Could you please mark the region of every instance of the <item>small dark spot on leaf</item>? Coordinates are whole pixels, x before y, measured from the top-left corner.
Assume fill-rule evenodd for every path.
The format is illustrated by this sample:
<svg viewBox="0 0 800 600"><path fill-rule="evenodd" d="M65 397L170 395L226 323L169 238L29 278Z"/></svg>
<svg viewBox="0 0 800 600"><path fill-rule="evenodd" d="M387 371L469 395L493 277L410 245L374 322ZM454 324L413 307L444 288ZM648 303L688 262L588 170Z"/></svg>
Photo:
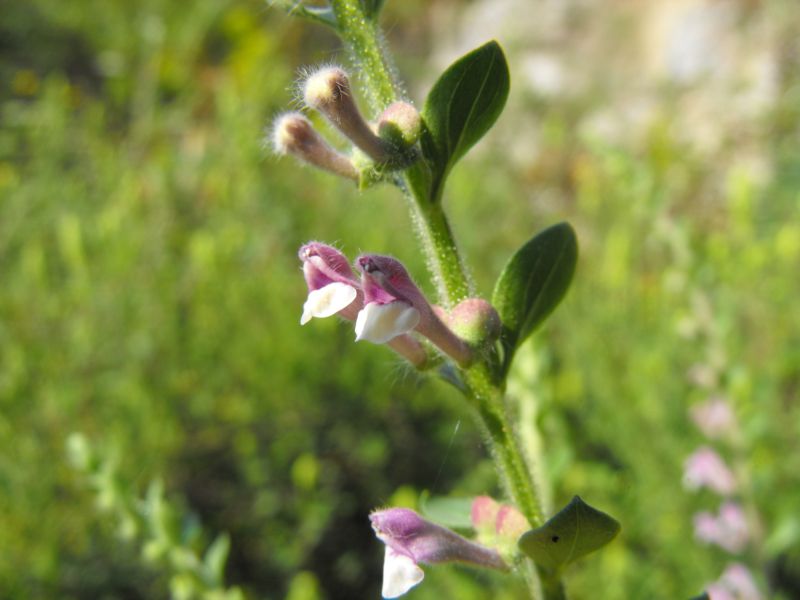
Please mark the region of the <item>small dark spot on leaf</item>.
<svg viewBox="0 0 800 600"><path fill-rule="evenodd" d="M554 535L553 537L552 535L551 541L555 543L559 541L559 539L560 539L558 535Z"/></svg>

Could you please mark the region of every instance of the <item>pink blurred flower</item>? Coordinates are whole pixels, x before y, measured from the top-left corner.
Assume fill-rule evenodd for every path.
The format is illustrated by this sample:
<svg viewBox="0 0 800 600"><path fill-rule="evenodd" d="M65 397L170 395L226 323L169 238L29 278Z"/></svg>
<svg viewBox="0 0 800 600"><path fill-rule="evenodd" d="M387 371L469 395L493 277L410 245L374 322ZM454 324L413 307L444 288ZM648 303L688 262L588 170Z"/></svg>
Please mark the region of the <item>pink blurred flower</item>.
<svg viewBox="0 0 800 600"><path fill-rule="evenodd" d="M740 563L734 563L729 565L717 581L708 586L706 590L711 600L761 600L762 596L749 569Z"/></svg>
<svg viewBox="0 0 800 600"><path fill-rule="evenodd" d="M722 504L718 516L705 511L696 514L694 520L695 536L703 542L715 544L732 553L739 553L745 548L750 536L749 529L744 511L738 503L727 501Z"/></svg>
<svg viewBox="0 0 800 600"><path fill-rule="evenodd" d="M705 436L711 439L717 439L731 433L735 429L736 423L734 414L731 405L724 397L718 396L713 396L703 403L693 406L690 410L692 419Z"/></svg>
<svg viewBox="0 0 800 600"><path fill-rule="evenodd" d="M736 488L736 483L734 475L716 451L704 445L687 458L684 465L684 475L683 482L685 487L689 489L696 489L707 487L719 494L725 496L732 494Z"/></svg>

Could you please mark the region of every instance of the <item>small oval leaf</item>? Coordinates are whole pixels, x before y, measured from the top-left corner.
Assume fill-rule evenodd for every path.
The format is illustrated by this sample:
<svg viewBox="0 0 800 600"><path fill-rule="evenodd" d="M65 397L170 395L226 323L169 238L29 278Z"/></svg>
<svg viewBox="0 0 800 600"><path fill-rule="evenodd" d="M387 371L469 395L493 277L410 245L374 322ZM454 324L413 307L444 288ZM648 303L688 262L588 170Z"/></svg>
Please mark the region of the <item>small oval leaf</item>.
<svg viewBox="0 0 800 600"><path fill-rule="evenodd" d="M329 7L305 6L301 1L295 0L275 0L270 4L276 5L282 8L289 14L302 17L333 28L338 30L338 24L332 9Z"/></svg>
<svg viewBox="0 0 800 600"><path fill-rule="evenodd" d="M556 571L570 563L606 545L616 537L621 528L620 523L607 514L592 507L584 502L579 496L575 496L567 506L540 527L527 532L520 537L518 543L519 549L540 566L551 571Z"/></svg>
<svg viewBox="0 0 800 600"><path fill-rule="evenodd" d="M520 248L511 258L499 276L493 294L492 301L503 323L502 341L506 350L505 366L508 367L516 349L545 319L562 300L572 280L578 256L577 239L571 226L565 222L553 226L539 233Z"/></svg>
<svg viewBox="0 0 800 600"><path fill-rule="evenodd" d="M226 534L220 534L208 548L205 553L203 561L208 582L216 585L224 584L224 578L225 564L227 560L230 549L230 537Z"/></svg>
<svg viewBox="0 0 800 600"><path fill-rule="evenodd" d="M443 182L450 169L488 130L494 123L504 107L509 92L510 80L508 66L502 50L496 41L491 41L460 58L447 69L433 86L426 100L421 114L426 127L421 138L423 154L431 166L430 198L435 201L439 198Z"/></svg>

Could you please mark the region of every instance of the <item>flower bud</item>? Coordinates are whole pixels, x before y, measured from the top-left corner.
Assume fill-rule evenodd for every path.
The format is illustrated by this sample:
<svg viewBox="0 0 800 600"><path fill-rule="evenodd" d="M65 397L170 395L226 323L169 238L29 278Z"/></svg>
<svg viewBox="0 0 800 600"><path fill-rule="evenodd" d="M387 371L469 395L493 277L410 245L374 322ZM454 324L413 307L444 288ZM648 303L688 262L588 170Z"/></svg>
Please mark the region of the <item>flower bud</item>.
<svg viewBox="0 0 800 600"><path fill-rule="evenodd" d="M500 510L500 504L492 498L488 496L478 496L473 501L471 508L471 521L475 530L479 532L494 533L498 514Z"/></svg>
<svg viewBox="0 0 800 600"><path fill-rule="evenodd" d="M272 134L272 145L277 154L291 154L302 161L341 176L358 181L358 174L355 168L347 157L334 149L319 135L309 120L299 113L291 112L280 116L274 123Z"/></svg>
<svg viewBox="0 0 800 600"><path fill-rule="evenodd" d="M502 326L500 318L497 312L491 304L485 300L478 298L469 298L457 304L447 316L446 321L450 327L458 336L472 344L478 346L495 341L500 336Z"/></svg>
<svg viewBox="0 0 800 600"><path fill-rule="evenodd" d="M417 109L407 102L395 102L382 112L377 123L377 131L380 138L389 144L405 157L407 162L412 162L416 157L416 153L413 148L422 133L422 119Z"/></svg>
<svg viewBox="0 0 800 600"><path fill-rule="evenodd" d="M496 551L472 542L450 530L426 520L411 509L394 508L374 512L370 516L372 526L378 538L386 544L383 587L382 594L384 598L394 598L404 594L424 578L424 572L419 568L418 563L433 564L454 561L462 562L476 566L507 571L508 567Z"/></svg>
<svg viewBox="0 0 800 600"><path fill-rule="evenodd" d="M505 559L512 560L518 551L517 542L521 535L530 529L528 522L519 510L510 505L500 504L487 495L474 498L471 509L471 521L477 533L477 540L486 546L496 549Z"/></svg>
<svg viewBox="0 0 800 600"><path fill-rule="evenodd" d="M386 144L374 133L361 114L355 102L347 73L339 67L331 66L319 69L306 78L303 90L303 97L306 105L322 113L339 130L374 161L381 163L390 161L392 157Z"/></svg>
<svg viewBox="0 0 800 600"><path fill-rule="evenodd" d="M500 537L515 541L530 528L527 520L521 512L513 506L503 504L498 512L496 523L496 532Z"/></svg>

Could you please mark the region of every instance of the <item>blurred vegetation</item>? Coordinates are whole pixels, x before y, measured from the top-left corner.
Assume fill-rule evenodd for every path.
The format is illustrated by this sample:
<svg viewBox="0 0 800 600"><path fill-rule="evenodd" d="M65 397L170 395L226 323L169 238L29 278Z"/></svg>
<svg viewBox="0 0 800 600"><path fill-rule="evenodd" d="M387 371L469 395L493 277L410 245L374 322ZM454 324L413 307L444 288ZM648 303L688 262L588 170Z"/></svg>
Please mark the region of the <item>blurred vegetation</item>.
<svg viewBox="0 0 800 600"><path fill-rule="evenodd" d="M352 330L334 321L297 325L305 291L295 250L309 238L335 242L352 256L361 250L397 255L421 281L425 270L400 195L386 187L359 194L349 184L270 156L261 145L264 125L292 102L292 82L298 67L342 55L336 40L318 26L297 22L255 0L106 2L6 2L0 24L0 548L0 594L5 598L161 598L182 589L179 571L148 550L148 506L169 506L175 544L201 559L215 540L231 540L224 581L248 598L379 598L383 549L368 527L368 511L392 503L413 504L421 491L462 496L500 493L477 431L456 394L444 384L409 372L387 349L353 342ZM800 595L800 318L800 146L800 77L796 68L798 9L779 1L741 3L781 30L776 97L750 120L743 139L727 130L712 152L699 150L685 135L683 88L663 86L648 118L627 136L612 141L581 126L588 114L609 105L608 90L587 86L584 95L544 96L518 88L496 132L452 175L447 201L481 293L487 295L503 261L536 229L566 218L578 228L582 260L567 300L518 360L512 386L522 417L538 419L556 506L577 494L621 520L624 532L612 546L569 571L568 585L575 597L632 598L689 598L718 576L731 556L694 540L692 514L716 506L713 495L688 493L681 486L683 460L703 441L687 409L714 392L730 397L743 430L739 441L722 452L747 482L746 499L760 526L743 557L773 598ZM437 47L437 23L471 3L388 3L386 22L403 71L416 86L436 74L424 55ZM497 576L438 566L409 598L517 598L522 589ZM69 461L67 440L86 440L111 478L90 480ZM519 124L536 120L537 148L524 161L501 159L526 134ZM587 72L603 71L603 54L584 57ZM121 493L121 505L103 497L103 490ZM130 514L145 520L131 530Z"/></svg>

